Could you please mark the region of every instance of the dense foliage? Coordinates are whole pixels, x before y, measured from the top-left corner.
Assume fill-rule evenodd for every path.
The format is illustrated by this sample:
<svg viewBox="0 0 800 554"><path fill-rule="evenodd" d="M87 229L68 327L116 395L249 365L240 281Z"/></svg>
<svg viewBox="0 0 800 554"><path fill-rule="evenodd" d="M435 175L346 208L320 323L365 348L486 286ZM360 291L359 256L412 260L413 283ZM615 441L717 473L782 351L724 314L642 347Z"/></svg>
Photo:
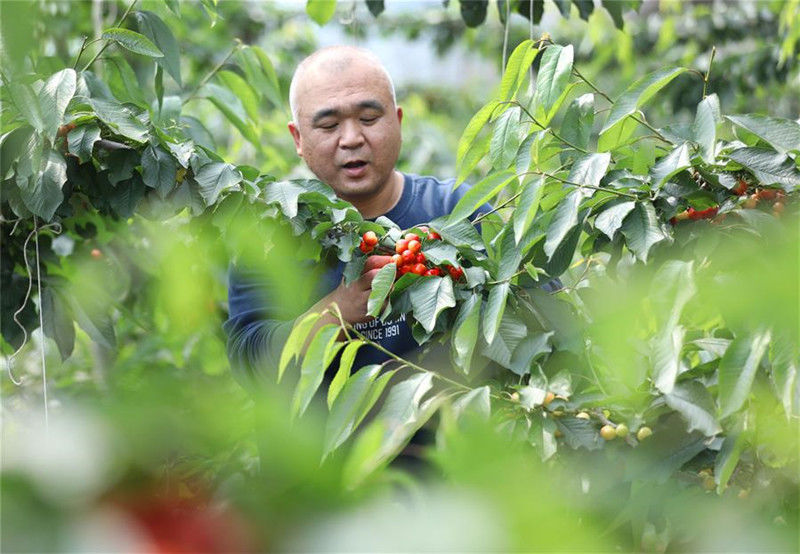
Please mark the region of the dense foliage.
<svg viewBox="0 0 800 554"><path fill-rule="evenodd" d="M54 429L84 429L75 440L89 453L67 465L80 476L71 487L63 469L48 481L48 452L56 456L65 445L37 452L35 430L24 431L4 470L4 488L21 507L13 526L4 509L3 530L31 528L27 518L50 518L54 536L13 535L15 548L35 550L98 536L72 530L64 512L77 496L85 509L84 530L103 507L126 513L155 541L220 551L294 546L314 550L334 539L345 549L358 517L309 533L282 534L282 525L297 526L310 514L417 489L413 476L391 463L423 425L437 433L426 472L434 467L466 495L464 519L476 518L488 549L643 548L647 550L722 548L743 536L707 533L684 508L702 509L712 521L751 520L766 548L787 548L797 537L798 305L797 187L800 183L800 123L759 114L727 113L713 86L715 68L664 67L637 78L614 94L601 89L577 64L574 47L543 38L523 40L509 53L500 84L466 126L456 151L458 183L473 177L473 185L450 216L404 231L382 217L371 223L318 180L278 178L290 165L267 161L286 147L263 141L281 114L286 82L276 69L277 53L239 42L211 71L187 84L178 41L161 11L134 10L134 1L100 37L101 50L63 64L25 54L2 79L2 333L10 381L44 360L41 376L28 370L22 379L47 384L46 366L57 367L77 406L107 418L112 439L66 409L51 417ZM408 317L421 348L419 355L378 366L351 367L358 349L373 342L346 324L326 326L308 336L318 314L297 321L276 374L264 368L266 405L242 405L243 394L214 376L228 372L220 329L220 271L231 258L262 267L287 300L287 314L312 291L316 273L306 268L345 262L348 280L360 274L369 254L358 243L371 230L389 252L409 233L417 234L427 266L445 269L438 275L418 275L388 264L375 278L369 311L380 318ZM689 125L659 125L644 113L674 81L699 92ZM253 150L254 165L226 161L204 119L208 111L186 108L203 97ZM252 416L266 422L263 439L283 447L267 453L256 472L246 424ZM462 3L460 13L468 25L481 25L488 2ZM84 332L93 346L95 378L87 357L67 372ZM432 521L445 521L453 498L430 494ZM307 2L308 13L320 23L333 15L336 2ZM322 402L318 393L328 364L341 352L341 361ZM415 521L384 506L376 512L404 527ZM383 547L414 548L415 543L392 534ZM496 208L471 222L467 217L487 201ZM540 286L556 277L563 286L551 295ZM622 3L602 3L617 20ZM583 18L594 2L573 2ZM531 21L540 16L543 2L532 2ZM175 17L184 13L176 2L165 3ZM451 536L444 549L468 543ZM26 407L24 395L13 395L14 406ZM261 121L264 104L277 112ZM183 419L164 408L181 405ZM45 353L53 343L61 362ZM127 440L140 449L122 454ZM542 537L548 525L562 534ZM214 2L201 3L214 18Z"/></svg>

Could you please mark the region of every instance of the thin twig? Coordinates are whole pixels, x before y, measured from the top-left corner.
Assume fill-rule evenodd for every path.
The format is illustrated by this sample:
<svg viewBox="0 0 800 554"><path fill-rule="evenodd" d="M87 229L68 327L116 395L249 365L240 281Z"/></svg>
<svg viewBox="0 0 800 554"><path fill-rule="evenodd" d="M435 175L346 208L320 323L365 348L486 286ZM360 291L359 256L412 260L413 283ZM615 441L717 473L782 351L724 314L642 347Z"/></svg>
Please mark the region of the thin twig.
<svg viewBox="0 0 800 554"><path fill-rule="evenodd" d="M506 68L508 43L510 22L509 23L510 15L510 2L506 1L506 9L504 27L504 35L502 55L502 65L501 72L504 76Z"/></svg>
<svg viewBox="0 0 800 554"><path fill-rule="evenodd" d="M638 200L640 198L633 194L627 193L613 189L606 188L590 185L572 182L547 172L534 170L523 173L522 175L531 174L542 175L556 180L566 185L606 192Z"/></svg>
<svg viewBox="0 0 800 554"><path fill-rule="evenodd" d="M184 100L185 103L194 98L203 86L213 77L242 46L242 42L238 39L235 39L235 43L233 48L228 53L198 84L188 96Z"/></svg>
<svg viewBox="0 0 800 554"><path fill-rule="evenodd" d="M535 118L522 104L515 100L504 102L499 103L500 105L505 104L513 104L517 106L530 118L532 122L543 130L550 133L558 140L559 140L568 146L581 152L586 154L590 153L585 149L572 143L558 134L550 127L546 127Z"/></svg>
<svg viewBox="0 0 800 554"><path fill-rule="evenodd" d="M472 222L473 225L477 224L483 219L493 213L494 213L503 208L511 202L521 195L521 191L512 196L501 204L490 211L483 213L479 214Z"/></svg>
<svg viewBox="0 0 800 554"><path fill-rule="evenodd" d="M86 65L81 71L86 71L99 57L108 46L112 42L107 39L102 47ZM138 0L132 0L132 1L118 22L113 27L119 27L129 14Z"/></svg>
<svg viewBox="0 0 800 554"><path fill-rule="evenodd" d="M709 78L716 52L715 46L712 46L712 49L708 66L707 71L703 77L703 99L705 99L707 95L707 90Z"/></svg>

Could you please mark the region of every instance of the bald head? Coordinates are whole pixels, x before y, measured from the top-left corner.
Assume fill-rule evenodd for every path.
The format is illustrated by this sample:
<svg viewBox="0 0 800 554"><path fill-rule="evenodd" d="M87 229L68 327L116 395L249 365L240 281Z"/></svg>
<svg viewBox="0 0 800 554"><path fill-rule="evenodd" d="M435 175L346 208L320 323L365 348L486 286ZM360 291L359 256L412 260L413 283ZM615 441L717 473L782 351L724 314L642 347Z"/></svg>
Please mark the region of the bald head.
<svg viewBox="0 0 800 554"><path fill-rule="evenodd" d="M293 121L299 121L300 98L307 85L316 78L320 76L328 76L332 78L349 68L356 66L361 66L378 72L383 79L390 92L393 103L396 105L396 96L393 82L389 74L378 57L367 49L342 45L323 48L315 52L303 60L298 66L293 76L290 86L289 97Z"/></svg>

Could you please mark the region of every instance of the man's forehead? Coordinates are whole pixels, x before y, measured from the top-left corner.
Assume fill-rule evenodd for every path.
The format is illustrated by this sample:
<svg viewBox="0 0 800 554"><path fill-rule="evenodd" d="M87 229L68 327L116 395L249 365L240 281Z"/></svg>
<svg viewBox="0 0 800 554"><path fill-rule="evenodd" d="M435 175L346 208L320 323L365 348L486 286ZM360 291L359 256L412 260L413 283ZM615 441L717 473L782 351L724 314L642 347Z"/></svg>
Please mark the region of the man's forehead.
<svg viewBox="0 0 800 554"><path fill-rule="evenodd" d="M391 102L393 97L390 83L385 72L380 66L369 60L355 58L343 65L340 60L333 64L325 64L323 59L306 68L297 84L297 108L308 115L310 111L315 111L324 107L334 109L355 108L367 101L379 102L386 109Z"/></svg>

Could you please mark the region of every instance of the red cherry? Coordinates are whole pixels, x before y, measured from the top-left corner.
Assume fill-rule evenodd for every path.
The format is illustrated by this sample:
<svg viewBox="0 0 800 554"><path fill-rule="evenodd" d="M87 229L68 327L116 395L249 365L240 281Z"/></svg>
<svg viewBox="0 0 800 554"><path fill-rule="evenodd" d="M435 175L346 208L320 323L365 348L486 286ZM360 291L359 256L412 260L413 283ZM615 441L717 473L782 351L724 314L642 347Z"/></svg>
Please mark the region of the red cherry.
<svg viewBox="0 0 800 554"><path fill-rule="evenodd" d="M427 276L441 276L441 270L438 268L433 268L428 270L427 270L425 274Z"/></svg>
<svg viewBox="0 0 800 554"><path fill-rule="evenodd" d="M362 252L366 254L372 251L373 247L367 244L362 240L359 246L359 248Z"/></svg>
<svg viewBox="0 0 800 554"><path fill-rule="evenodd" d="M423 275L427 270L424 264L420 263L416 263L418 264L414 265L411 271L416 274L419 275Z"/></svg>
<svg viewBox="0 0 800 554"><path fill-rule="evenodd" d="M366 244L370 246L374 246L378 244L379 240L375 232L371 231L367 231L363 236L363 240Z"/></svg>
<svg viewBox="0 0 800 554"><path fill-rule="evenodd" d="M413 233L407 233L404 237L406 241L418 240L419 238L417 234Z"/></svg>
<svg viewBox="0 0 800 554"><path fill-rule="evenodd" d="M459 280L463 274L463 270L460 267L448 266L448 271L450 275L453 280Z"/></svg>
<svg viewBox="0 0 800 554"><path fill-rule="evenodd" d="M421 246L421 244L418 240L414 239L415 240L410 240L407 245L407 249L414 253L416 253L420 250Z"/></svg>
<svg viewBox="0 0 800 554"><path fill-rule="evenodd" d="M396 254L392 256L392 263L396 264L398 267L402 265L402 257L400 254Z"/></svg>
<svg viewBox="0 0 800 554"><path fill-rule="evenodd" d="M441 240L441 236L437 233L435 231L431 231L427 234L427 238L430 240Z"/></svg>
<svg viewBox="0 0 800 554"><path fill-rule="evenodd" d="M419 226L418 228L424 233L428 233L429 231L429 227L425 226Z"/></svg>
<svg viewBox="0 0 800 554"><path fill-rule="evenodd" d="M424 254L420 252L420 253L417 254L415 260L418 263L424 263L426 260L426 258Z"/></svg>
<svg viewBox="0 0 800 554"><path fill-rule="evenodd" d="M398 240L396 244L395 249L397 253L401 254L406 250L407 250L408 241L404 239L400 239L402 240Z"/></svg>
<svg viewBox="0 0 800 554"><path fill-rule="evenodd" d="M412 268L408 265L403 265L401 266L400 266L398 272L399 270L400 275L405 275L405 274L410 272Z"/></svg>
<svg viewBox="0 0 800 554"><path fill-rule="evenodd" d="M414 262L416 258L415 254L409 250L405 250L401 255L404 264L410 264Z"/></svg>

